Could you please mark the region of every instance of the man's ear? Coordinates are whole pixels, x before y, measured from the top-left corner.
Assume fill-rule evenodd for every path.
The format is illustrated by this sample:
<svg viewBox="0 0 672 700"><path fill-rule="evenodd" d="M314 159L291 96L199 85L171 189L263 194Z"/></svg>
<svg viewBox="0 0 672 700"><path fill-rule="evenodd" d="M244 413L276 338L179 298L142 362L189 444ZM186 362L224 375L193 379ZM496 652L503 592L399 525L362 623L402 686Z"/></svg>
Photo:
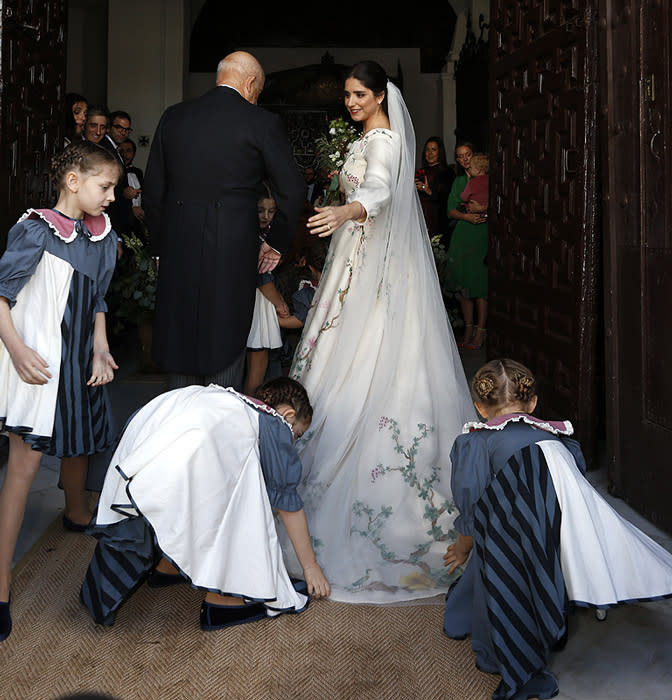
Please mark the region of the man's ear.
<svg viewBox="0 0 672 700"><path fill-rule="evenodd" d="M250 75L244 80L243 85L243 95L247 101L255 105L257 100L258 95L257 84L257 79L255 75Z"/></svg>

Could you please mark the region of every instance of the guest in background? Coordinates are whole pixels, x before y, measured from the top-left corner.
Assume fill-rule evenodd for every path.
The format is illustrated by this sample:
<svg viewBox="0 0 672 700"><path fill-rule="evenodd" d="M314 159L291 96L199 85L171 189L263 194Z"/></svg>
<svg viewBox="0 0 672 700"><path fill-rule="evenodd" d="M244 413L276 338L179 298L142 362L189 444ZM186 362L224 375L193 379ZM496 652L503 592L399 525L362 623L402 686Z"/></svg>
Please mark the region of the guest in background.
<svg viewBox="0 0 672 700"><path fill-rule="evenodd" d="M257 389L263 382L268 370L270 354L273 349L282 347L283 342L278 319L289 316L289 308L276 286L273 271L258 274L253 317L246 348L246 368L243 391L249 396L253 396ZM260 243L265 240L277 211L277 204L271 193L267 183L263 183L259 194L258 207Z"/></svg>
<svg viewBox="0 0 672 700"><path fill-rule="evenodd" d="M449 243L447 236L449 229L449 220L447 214L447 201L455 176L454 171L448 166L447 161L445 147L441 138L437 136L431 136L426 141L423 149L422 168L416 172L415 184L419 195L430 238L439 235L446 248Z"/></svg>
<svg viewBox="0 0 672 700"><path fill-rule="evenodd" d="M469 207L480 211L468 211L460 196L471 178L471 164L474 153L472 144L465 142L456 146L456 159L466 174L456 176L448 200L448 216L457 221L448 250L447 277L449 288L459 293L465 329L462 341L458 342L458 346L477 351L485 341L486 331L488 278L487 269L488 235L486 210L488 204L475 206L472 202ZM474 326L474 310L476 310L476 326Z"/></svg>
<svg viewBox="0 0 672 700"><path fill-rule="evenodd" d="M132 200L138 196L140 190L129 185L124 160L119 150L121 143L128 138L131 131L131 118L127 111L116 110L110 114L109 127L107 132L101 141L101 145L115 154L124 170L115 188L115 201L107 208L113 227L119 236L128 235L133 231L135 218L133 211Z"/></svg>
<svg viewBox="0 0 672 700"><path fill-rule="evenodd" d="M88 105L87 109L86 118L83 129L83 134L85 139L92 142L100 145L109 127L109 114L106 108L101 105Z"/></svg>
<svg viewBox="0 0 672 700"><path fill-rule="evenodd" d="M144 221L144 211L142 207L142 189L144 177L143 170L132 164L137 151L136 143L131 139L127 137L119 146L119 151L124 161L126 177L129 187L134 189L136 196L131 200L133 213L136 219L141 222Z"/></svg>
<svg viewBox="0 0 672 700"><path fill-rule="evenodd" d="M64 118L64 145L66 146L74 140L79 140L83 139L83 130L87 115L87 108L88 104L85 97L77 93L72 92L65 95Z"/></svg>

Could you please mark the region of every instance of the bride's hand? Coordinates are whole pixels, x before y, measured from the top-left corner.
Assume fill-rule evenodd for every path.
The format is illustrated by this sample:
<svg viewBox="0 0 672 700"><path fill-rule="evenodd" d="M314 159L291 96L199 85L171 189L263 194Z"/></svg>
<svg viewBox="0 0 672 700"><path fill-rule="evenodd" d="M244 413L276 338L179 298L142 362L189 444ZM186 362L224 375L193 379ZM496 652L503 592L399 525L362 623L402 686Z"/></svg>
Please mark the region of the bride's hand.
<svg viewBox="0 0 672 700"><path fill-rule="evenodd" d="M346 221L357 218L361 218L365 211L359 201L339 206L315 207L316 214L309 218L307 222L307 227L311 234L316 234L320 237L324 237L332 235L336 229L340 228Z"/></svg>

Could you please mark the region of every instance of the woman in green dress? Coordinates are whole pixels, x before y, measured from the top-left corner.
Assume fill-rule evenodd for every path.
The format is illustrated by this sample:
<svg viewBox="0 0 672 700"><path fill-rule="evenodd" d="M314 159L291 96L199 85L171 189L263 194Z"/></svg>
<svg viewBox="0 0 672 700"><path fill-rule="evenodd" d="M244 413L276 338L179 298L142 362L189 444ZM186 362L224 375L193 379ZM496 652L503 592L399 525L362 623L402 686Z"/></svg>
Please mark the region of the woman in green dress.
<svg viewBox="0 0 672 700"><path fill-rule="evenodd" d="M468 142L460 142L456 147L455 156L464 173L457 176L452 186L447 205L448 216L457 221L452 235L448 252L448 264L447 271L449 288L460 294L460 303L465 326L464 338L457 346L467 349L480 349L485 340L486 333L488 277L487 270L488 237L487 216L487 202L471 202L466 211L460 196L471 176L470 169L471 160L474 154L474 146Z"/></svg>

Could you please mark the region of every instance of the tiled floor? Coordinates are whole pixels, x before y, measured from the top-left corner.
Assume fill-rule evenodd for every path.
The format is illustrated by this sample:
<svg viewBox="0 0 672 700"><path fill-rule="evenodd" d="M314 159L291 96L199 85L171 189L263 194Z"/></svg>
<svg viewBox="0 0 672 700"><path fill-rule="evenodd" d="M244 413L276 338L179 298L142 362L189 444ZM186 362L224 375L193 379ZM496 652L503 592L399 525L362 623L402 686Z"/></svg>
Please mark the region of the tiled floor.
<svg viewBox="0 0 672 700"><path fill-rule="evenodd" d="M580 611L570 619L570 638L565 650L553 658L552 667L559 679L561 691L557 697L561 700L670 700L672 696L672 600L651 603L635 604L609 611L606 620L599 622L592 611ZM27 513L20 535L15 561L19 561L44 531L62 511L63 503L62 493L58 488L58 461L45 457L29 498ZM115 416L122 424L131 413L165 388L162 376L137 373L135 359L123 360L119 376L110 387ZM672 552L672 536L655 528L621 501L608 495L605 470L589 472L589 478L604 497L616 510L666 548ZM486 360L484 351L463 353L465 371L468 377Z"/></svg>

